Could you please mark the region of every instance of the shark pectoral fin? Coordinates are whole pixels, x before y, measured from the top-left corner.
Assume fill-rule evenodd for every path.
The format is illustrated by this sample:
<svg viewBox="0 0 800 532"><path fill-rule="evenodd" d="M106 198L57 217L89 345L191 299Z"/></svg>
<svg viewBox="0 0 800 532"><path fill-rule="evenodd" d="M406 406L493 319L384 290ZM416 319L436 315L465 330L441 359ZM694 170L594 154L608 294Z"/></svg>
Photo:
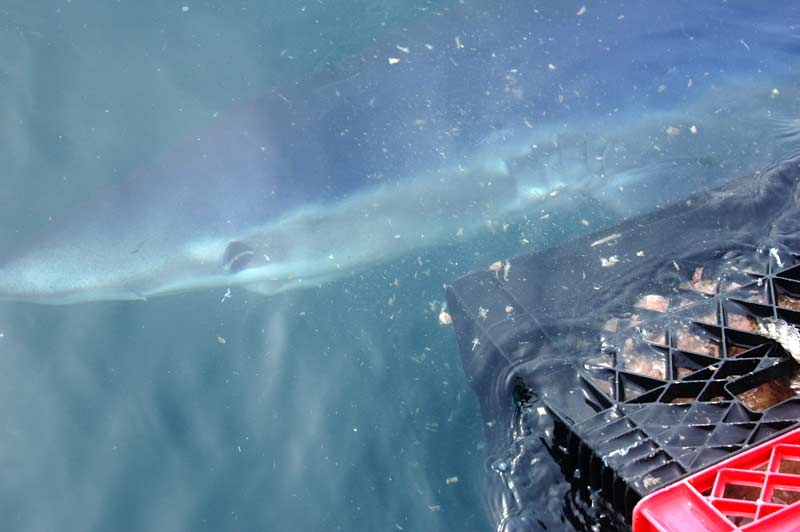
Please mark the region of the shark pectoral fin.
<svg viewBox="0 0 800 532"><path fill-rule="evenodd" d="M240 272L246 268L255 254L253 249L249 246L239 241L232 241L227 244L222 257L222 264L224 269L229 272L234 273Z"/></svg>

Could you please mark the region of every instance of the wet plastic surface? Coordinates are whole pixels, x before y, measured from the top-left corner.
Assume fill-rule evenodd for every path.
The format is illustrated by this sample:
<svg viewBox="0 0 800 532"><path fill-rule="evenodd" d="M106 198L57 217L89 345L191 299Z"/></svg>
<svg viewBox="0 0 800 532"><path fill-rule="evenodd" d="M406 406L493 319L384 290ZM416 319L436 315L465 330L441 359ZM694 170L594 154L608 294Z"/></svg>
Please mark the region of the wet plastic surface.
<svg viewBox="0 0 800 532"><path fill-rule="evenodd" d="M800 414L800 367L787 349L790 344L765 336L765 326L800 326L800 216L797 161L746 179L563 246L504 261L504 271L477 272L457 281L448 291L448 303L456 328L465 373L480 398L492 455L508 454L510 434L526 431L519 408L544 407L556 421L550 447L568 478L599 490L606 507L628 521L635 505L646 494L798 425ZM522 510L533 491L522 482L510 482L507 474L494 480L505 494L495 511L506 515Z"/></svg>
<svg viewBox="0 0 800 532"><path fill-rule="evenodd" d="M800 428L782 436L765 442L689 477L657 491L641 500L633 511L633 532L678 531L682 532L729 531L748 531L755 532L800 530Z"/></svg>

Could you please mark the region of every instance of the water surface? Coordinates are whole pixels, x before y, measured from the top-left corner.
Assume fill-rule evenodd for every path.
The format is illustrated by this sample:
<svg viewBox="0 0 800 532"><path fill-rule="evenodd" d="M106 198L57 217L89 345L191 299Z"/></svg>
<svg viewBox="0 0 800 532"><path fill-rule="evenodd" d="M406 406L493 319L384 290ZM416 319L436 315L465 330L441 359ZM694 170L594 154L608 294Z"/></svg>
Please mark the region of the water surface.
<svg viewBox="0 0 800 532"><path fill-rule="evenodd" d="M59 308L4 302L0 308L0 510L7 530L346 530L482 531L495 528L498 514L483 486L490 469L477 402L463 376L452 332L437 323L446 282L502 258L549 245L605 226L625 215L619 204L607 209L596 198L548 212L537 209L505 230L502 219L478 232L352 275L320 288L265 297L238 290L201 291L143 302L93 303ZM405 60L404 45L427 42L474 49L473 60L445 84L431 84L428 96L476 147L503 147L502 135L524 125L523 109L538 123L557 123L590 133L624 116L646 118L679 108L715 113L708 94L720 94L718 108L733 115L746 102L743 122L726 127L732 149L703 160L714 179L756 169L787 153L744 141L738 131L767 131L767 106L783 105L778 125L791 153L796 138L791 119L795 86L797 8L787 2L758 8L746 2L675 3L451 2L152 2L116 3L71 1L52 3L9 2L0 11L0 164L4 171L0 193L0 244L12 251L69 217L74 205L122 183L225 114L264 96L275 88L343 83L394 57ZM542 483L537 527L566 528L565 481L543 450L536 455ZM472 82L480 78L504 89L477 97ZM704 185L701 179L652 202L649 208ZM669 142L668 123L653 122L654 144ZM400 151L399 168L415 168L413 151ZM423 144L410 129L396 132ZM687 111L681 139L694 117Z"/></svg>

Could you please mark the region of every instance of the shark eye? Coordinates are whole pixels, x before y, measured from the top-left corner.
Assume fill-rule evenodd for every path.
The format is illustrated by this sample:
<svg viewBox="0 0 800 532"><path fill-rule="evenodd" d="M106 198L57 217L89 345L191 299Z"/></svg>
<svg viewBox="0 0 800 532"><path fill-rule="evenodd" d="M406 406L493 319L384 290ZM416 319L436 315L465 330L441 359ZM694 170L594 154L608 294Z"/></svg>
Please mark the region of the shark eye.
<svg viewBox="0 0 800 532"><path fill-rule="evenodd" d="M225 270L232 273L236 273L245 269L254 255L254 250L242 242L238 241L230 241L226 247L222 257L222 265Z"/></svg>

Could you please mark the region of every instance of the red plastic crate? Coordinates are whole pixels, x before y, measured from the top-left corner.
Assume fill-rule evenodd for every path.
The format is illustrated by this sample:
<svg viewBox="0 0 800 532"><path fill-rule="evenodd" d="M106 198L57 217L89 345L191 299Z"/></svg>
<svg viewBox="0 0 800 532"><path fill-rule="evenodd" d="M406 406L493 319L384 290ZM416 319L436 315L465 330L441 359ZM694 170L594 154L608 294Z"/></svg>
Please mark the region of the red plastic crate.
<svg viewBox="0 0 800 532"><path fill-rule="evenodd" d="M800 531L800 427L754 447L661 489L642 499L635 507L633 521L633 532L693 532L697 531L726 532L730 531L773 532Z"/></svg>

